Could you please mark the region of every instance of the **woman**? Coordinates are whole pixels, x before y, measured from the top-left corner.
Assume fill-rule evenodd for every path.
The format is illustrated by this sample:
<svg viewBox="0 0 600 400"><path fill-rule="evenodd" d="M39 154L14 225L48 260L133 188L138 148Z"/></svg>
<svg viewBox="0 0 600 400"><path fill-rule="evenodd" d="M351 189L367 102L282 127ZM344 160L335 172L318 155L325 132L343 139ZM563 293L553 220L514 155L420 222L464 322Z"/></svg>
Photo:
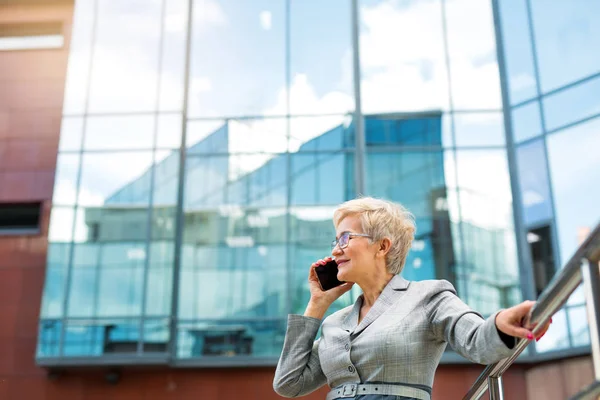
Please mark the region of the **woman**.
<svg viewBox="0 0 600 400"><path fill-rule="evenodd" d="M451 284L443 280L408 282L400 276L414 236L415 228L412 215L399 204L372 198L360 198L343 203L333 214L336 233L332 253L338 265L338 279L347 283L326 291L321 290L314 268L329 261L331 257L313 263L309 272L310 299L304 315L290 315L283 349L274 378L274 390L283 397L296 397L306 395L327 383L332 388L326 399L351 398L365 400L430 399L435 370L448 343L456 351L473 362L488 364L511 355L518 337L533 339L532 331L521 326L521 322L535 303L527 301L508 309L500 310L485 320L460 300ZM354 304L333 314L321 322L329 306L339 297L350 290L354 284L359 285L363 293ZM321 338L315 340L319 326L322 330Z"/></svg>

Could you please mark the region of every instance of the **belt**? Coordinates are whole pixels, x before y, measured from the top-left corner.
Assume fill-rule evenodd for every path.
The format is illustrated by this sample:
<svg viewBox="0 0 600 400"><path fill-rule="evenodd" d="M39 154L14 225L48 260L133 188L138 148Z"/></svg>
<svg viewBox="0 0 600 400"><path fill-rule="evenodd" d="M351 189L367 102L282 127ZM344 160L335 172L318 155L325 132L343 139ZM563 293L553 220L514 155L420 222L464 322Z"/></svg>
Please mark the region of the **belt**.
<svg viewBox="0 0 600 400"><path fill-rule="evenodd" d="M363 384L354 383L341 385L331 390L326 396L326 400L342 399L347 398L352 398L359 395L375 394L384 395L391 395L411 397L420 400L430 400L431 398L430 394L425 390L414 387L394 384L373 384L367 383Z"/></svg>

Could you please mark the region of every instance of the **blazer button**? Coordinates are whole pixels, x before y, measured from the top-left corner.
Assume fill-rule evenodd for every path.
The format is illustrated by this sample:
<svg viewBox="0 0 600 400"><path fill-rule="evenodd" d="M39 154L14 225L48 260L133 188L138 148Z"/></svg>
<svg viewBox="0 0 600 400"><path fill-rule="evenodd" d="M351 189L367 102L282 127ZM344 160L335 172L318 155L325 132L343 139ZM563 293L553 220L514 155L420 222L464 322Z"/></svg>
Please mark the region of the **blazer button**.
<svg viewBox="0 0 600 400"><path fill-rule="evenodd" d="M345 350L348 351L350 350L350 345L348 344L345 345Z"/></svg>
<svg viewBox="0 0 600 400"><path fill-rule="evenodd" d="M348 370L350 373L354 373L355 372L355 368L352 366L348 366Z"/></svg>

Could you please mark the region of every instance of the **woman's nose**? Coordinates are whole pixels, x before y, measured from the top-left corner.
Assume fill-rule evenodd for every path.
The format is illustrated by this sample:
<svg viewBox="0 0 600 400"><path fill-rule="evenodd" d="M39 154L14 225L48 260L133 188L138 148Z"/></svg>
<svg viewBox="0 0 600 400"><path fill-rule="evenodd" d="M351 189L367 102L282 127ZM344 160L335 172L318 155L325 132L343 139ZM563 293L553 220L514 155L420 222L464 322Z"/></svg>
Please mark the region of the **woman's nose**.
<svg viewBox="0 0 600 400"><path fill-rule="evenodd" d="M332 249L331 253L333 257L334 256L338 255L343 254L343 251L337 243L336 246Z"/></svg>

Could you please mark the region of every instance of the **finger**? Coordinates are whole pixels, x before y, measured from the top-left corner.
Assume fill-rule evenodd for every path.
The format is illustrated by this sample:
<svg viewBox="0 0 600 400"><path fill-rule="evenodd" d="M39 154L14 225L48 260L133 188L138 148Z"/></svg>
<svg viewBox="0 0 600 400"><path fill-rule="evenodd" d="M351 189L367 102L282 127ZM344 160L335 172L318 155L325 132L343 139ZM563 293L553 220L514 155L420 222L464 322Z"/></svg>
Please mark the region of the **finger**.
<svg viewBox="0 0 600 400"><path fill-rule="evenodd" d="M532 332L526 328L514 326L510 326L504 329L503 332L511 336L515 337L524 338L530 340L534 339Z"/></svg>
<svg viewBox="0 0 600 400"><path fill-rule="evenodd" d="M535 301L527 300L526 300L514 307L515 310L521 315L527 315L527 313L531 311L531 310L536 303Z"/></svg>

